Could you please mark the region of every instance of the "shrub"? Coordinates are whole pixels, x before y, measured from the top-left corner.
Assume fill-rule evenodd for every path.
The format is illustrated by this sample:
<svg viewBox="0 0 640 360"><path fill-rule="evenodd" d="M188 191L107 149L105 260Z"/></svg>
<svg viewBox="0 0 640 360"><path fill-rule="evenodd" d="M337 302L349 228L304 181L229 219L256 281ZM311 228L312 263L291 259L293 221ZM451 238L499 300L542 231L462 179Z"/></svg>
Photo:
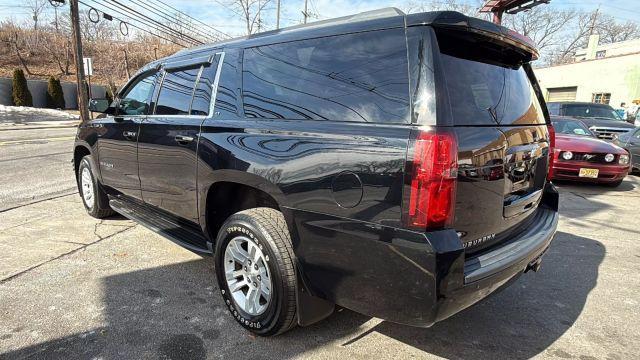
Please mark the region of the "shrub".
<svg viewBox="0 0 640 360"><path fill-rule="evenodd" d="M47 94L46 92L47 98L47 107L56 109L54 108L65 109L65 104L64 95L61 84L59 79L55 79L52 75L48 81Z"/></svg>
<svg viewBox="0 0 640 360"><path fill-rule="evenodd" d="M26 79L24 73L21 69L15 69L13 73L12 92L12 96L13 104L17 106L26 106L30 107L34 105L33 104L32 96L28 88Z"/></svg>

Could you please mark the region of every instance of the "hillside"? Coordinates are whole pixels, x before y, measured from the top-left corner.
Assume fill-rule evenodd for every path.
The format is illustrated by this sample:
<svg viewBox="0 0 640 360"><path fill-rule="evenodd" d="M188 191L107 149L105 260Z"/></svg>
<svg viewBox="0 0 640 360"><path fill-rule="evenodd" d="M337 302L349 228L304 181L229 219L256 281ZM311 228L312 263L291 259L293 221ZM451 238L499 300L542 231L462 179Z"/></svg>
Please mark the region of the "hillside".
<svg viewBox="0 0 640 360"><path fill-rule="evenodd" d="M11 77L14 68L23 68L27 79L46 79L52 75L64 81L75 82L75 67L72 54L73 50L70 40L70 32L63 25L35 30L9 22L2 22L0 26L0 77ZM146 63L157 58L169 55L182 48L152 36L137 36L133 39L120 37L110 28L95 26L82 26L84 57L92 57L94 74L91 79L93 84L100 84L115 90L125 82L129 76Z"/></svg>

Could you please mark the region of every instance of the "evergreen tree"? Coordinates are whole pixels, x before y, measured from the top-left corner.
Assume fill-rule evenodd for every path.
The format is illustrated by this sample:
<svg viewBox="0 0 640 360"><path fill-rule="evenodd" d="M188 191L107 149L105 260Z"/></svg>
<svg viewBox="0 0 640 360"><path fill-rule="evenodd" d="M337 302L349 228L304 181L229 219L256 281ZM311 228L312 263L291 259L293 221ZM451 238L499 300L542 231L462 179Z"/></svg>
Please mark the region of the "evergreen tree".
<svg viewBox="0 0 640 360"><path fill-rule="evenodd" d="M56 109L54 108L65 109L65 103L64 96L61 84L59 79L55 79L52 75L48 80L47 95L47 107Z"/></svg>
<svg viewBox="0 0 640 360"><path fill-rule="evenodd" d="M23 70L19 69L15 69L13 73L13 83L12 96L13 104L17 106L26 106L30 107L34 105L33 104L32 96L28 88L27 83Z"/></svg>

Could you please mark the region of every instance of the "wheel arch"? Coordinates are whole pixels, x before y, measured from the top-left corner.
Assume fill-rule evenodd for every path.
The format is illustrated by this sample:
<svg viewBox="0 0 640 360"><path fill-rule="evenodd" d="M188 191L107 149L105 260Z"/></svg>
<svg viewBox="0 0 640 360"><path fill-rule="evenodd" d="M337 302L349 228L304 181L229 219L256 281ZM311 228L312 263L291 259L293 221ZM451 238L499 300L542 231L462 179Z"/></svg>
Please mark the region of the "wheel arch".
<svg viewBox="0 0 640 360"><path fill-rule="evenodd" d="M199 219L203 232L212 243L214 242L219 228L227 217L236 212L253 207L269 207L281 211L284 215L291 232L293 224L287 213L287 201L284 194L277 185L258 175L236 170L220 170L215 173L215 180L206 181L199 180Z"/></svg>
<svg viewBox="0 0 640 360"><path fill-rule="evenodd" d="M296 244L299 240L298 232L288 200L286 196L277 185L263 177L253 174L237 170L221 170L215 174L218 181L210 181L205 185L199 184L199 193L200 223L205 236L211 241L209 245L212 251L215 247L214 243L219 228L228 216L238 211L244 210L243 206L235 207L222 205L216 195L225 194L228 198L238 201L237 193L241 192L244 198L257 196L262 201L242 203L246 206L256 207L261 206L270 207L282 212L289 230L293 247L294 257L296 252ZM297 310L297 321L299 325L306 326L324 319L334 311L334 304L313 295L307 283L302 266L295 258L296 275L298 279L298 289L296 294ZM216 219L211 218L213 205L222 208L226 208L226 212ZM241 198L238 202L244 202Z"/></svg>
<svg viewBox="0 0 640 360"><path fill-rule="evenodd" d="M81 160L84 157L88 155L92 155L92 153L89 147L83 144L79 144L77 142L74 147L73 163L74 169L74 171L76 174Z"/></svg>

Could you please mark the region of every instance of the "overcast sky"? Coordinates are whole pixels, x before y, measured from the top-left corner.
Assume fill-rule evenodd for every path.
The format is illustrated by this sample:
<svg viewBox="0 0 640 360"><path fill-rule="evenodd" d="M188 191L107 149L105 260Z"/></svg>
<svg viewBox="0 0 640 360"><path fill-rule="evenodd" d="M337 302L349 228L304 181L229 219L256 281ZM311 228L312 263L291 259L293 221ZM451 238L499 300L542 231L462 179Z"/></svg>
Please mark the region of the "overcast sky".
<svg viewBox="0 0 640 360"><path fill-rule="evenodd" d="M228 4L230 0L159 0L187 13L191 16L213 26L226 33L236 35L243 33L244 27L238 15L234 13ZM410 3L419 3L421 0L309 0L309 11L315 14L317 18L322 19L337 17L380 8L394 6L405 10ZM588 10L594 10L600 5L601 11L615 17L620 21L634 21L640 24L640 0L552 0L550 5L541 5L564 9L573 8ZM304 7L304 0L281 0L281 27L297 24L302 21L302 11ZM23 5L29 1L0 0L0 19L13 18L18 20L30 17L28 8ZM267 30L275 27L276 0L272 0L265 10L263 19ZM109 3L109 0L80 0L88 4L103 3ZM473 5L478 4L478 0L458 0L458 2ZM149 3L157 2L158 0L137 0ZM88 7L81 5L82 11L87 11ZM132 3L126 0L118 0L122 3Z"/></svg>

